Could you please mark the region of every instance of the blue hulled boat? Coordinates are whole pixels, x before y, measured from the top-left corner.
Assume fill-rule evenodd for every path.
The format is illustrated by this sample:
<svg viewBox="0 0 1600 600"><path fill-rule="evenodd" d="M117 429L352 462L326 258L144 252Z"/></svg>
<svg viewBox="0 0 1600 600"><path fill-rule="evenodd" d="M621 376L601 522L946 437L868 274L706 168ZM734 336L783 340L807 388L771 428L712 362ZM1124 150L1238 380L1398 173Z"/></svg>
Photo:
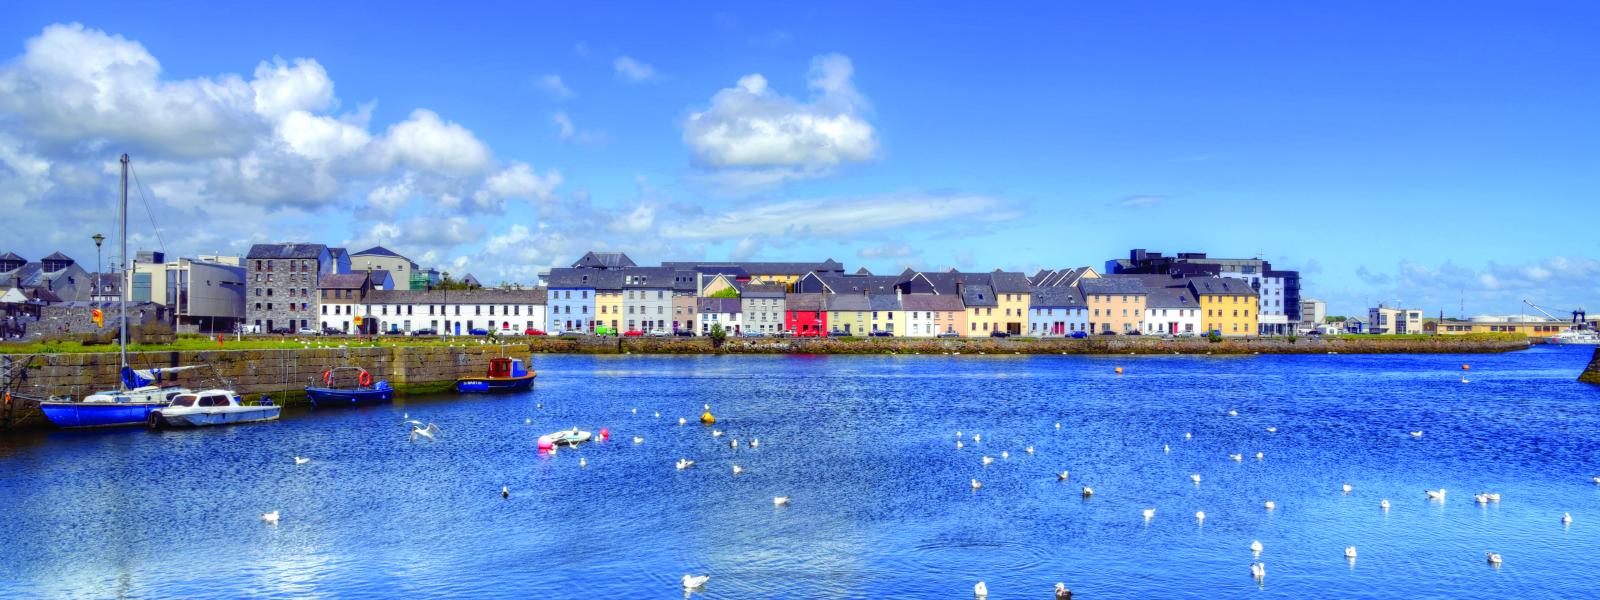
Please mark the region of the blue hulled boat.
<svg viewBox="0 0 1600 600"><path fill-rule="evenodd" d="M356 406L389 402L393 400L395 390L385 381L375 381L367 370L357 367L341 367L323 373L323 387L309 386L305 388L308 398L314 407Z"/></svg>
<svg viewBox="0 0 1600 600"><path fill-rule="evenodd" d="M456 390L461 393L492 393L522 391L530 389L537 374L525 368L521 359L501 358L491 359L489 368L485 376L459 378L455 386Z"/></svg>
<svg viewBox="0 0 1600 600"><path fill-rule="evenodd" d="M124 366L122 374L122 390L93 393L80 401L54 400L40 402L40 409L51 423L62 428L86 428L133 427L146 425L152 411L167 406L173 397L190 391L186 387L150 385L160 381L169 373L195 368L191 366L164 369L134 370Z"/></svg>

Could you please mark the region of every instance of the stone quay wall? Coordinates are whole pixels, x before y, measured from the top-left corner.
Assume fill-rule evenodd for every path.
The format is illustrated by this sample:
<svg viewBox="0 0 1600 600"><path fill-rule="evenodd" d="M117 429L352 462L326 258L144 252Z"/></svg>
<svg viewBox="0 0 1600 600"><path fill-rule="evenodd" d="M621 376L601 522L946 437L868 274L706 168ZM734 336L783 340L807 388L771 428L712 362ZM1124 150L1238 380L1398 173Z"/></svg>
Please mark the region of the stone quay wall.
<svg viewBox="0 0 1600 600"><path fill-rule="evenodd" d="M1293 342L1279 338L1239 338L1213 343L1205 339L1171 339L1128 337L1072 339L916 338L729 338L718 348L707 338L649 338L579 336L575 337L534 337L527 340L530 353L647 354L770 354L781 353L808 354L942 354L959 352L965 354L1253 354L1496 353L1527 349L1529 340L1476 340L1445 337L1422 339L1345 338L1314 340L1302 338Z"/></svg>
<svg viewBox="0 0 1600 600"><path fill-rule="evenodd" d="M1600 384L1600 347L1597 347L1590 363L1580 376L1578 381L1587 383Z"/></svg>
<svg viewBox="0 0 1600 600"><path fill-rule="evenodd" d="M459 347L437 346L145 352L129 352L129 364L137 369L168 367L184 365L211 365L215 369L196 369L180 373L175 381L195 389L225 386L249 398L268 393L280 404L293 405L305 402L304 387L321 381L322 373L337 367L359 366L371 372L374 380L387 380L400 394L445 391L458 377L485 374L490 359L499 357L528 358L526 345L473 345ZM0 377L10 376L14 381L0 381L13 396L11 405L0 409L0 428L45 425L35 402L54 396L79 398L83 395L116 387L121 367L117 352L33 355L25 369L19 364L30 360L28 355L0 355L0 366L16 366L0 370Z"/></svg>

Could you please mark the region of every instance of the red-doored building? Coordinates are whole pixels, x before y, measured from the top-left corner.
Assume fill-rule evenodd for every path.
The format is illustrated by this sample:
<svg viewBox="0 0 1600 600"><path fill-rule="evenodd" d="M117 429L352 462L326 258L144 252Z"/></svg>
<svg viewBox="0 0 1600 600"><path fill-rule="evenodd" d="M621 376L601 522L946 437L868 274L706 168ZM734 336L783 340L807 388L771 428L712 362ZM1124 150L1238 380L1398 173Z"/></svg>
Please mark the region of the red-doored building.
<svg viewBox="0 0 1600 600"><path fill-rule="evenodd" d="M784 325L786 330L799 337L824 336L827 331L827 316L825 294L817 293L792 293L787 295L785 305Z"/></svg>

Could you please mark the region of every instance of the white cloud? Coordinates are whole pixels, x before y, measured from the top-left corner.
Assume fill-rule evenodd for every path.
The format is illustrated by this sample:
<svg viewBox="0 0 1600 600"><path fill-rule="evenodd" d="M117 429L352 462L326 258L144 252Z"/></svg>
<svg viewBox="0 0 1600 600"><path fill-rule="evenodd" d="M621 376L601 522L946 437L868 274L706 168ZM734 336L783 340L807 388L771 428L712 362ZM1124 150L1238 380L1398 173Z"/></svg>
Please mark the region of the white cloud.
<svg viewBox="0 0 1600 600"><path fill-rule="evenodd" d="M692 113L684 126L683 140L690 148L696 163L706 168L744 170L744 177L779 181L824 175L837 165L870 160L876 156L880 144L873 126L861 115L870 108L852 84L853 67L848 57L836 54L814 57L807 81L813 96L802 102L773 92L762 74L744 75L734 87L717 92L706 110Z"/></svg>
<svg viewBox="0 0 1600 600"><path fill-rule="evenodd" d="M469 175L481 172L490 166L492 156L489 148L468 130L456 123L441 119L437 113L424 109L417 109L404 121L391 126L379 143L382 147L381 156L385 164L397 164L419 170L450 175Z"/></svg>
<svg viewBox="0 0 1600 600"><path fill-rule="evenodd" d="M752 259L761 249L765 244L763 240L755 237L748 237L739 241L735 246L729 256L730 260L740 261Z"/></svg>
<svg viewBox="0 0 1600 600"><path fill-rule="evenodd" d="M605 141L606 135L602 132L579 131L566 111L558 111L552 114L552 122L557 126L559 139L582 144L600 143Z"/></svg>
<svg viewBox="0 0 1600 600"><path fill-rule="evenodd" d="M393 214L399 211L415 194L412 175L408 174L399 181L378 187L370 191L367 196L367 207L383 214Z"/></svg>
<svg viewBox="0 0 1600 600"><path fill-rule="evenodd" d="M567 86L559 75L553 74L547 74L536 79L535 85L547 93L552 97L559 100L568 98L574 95L573 91Z"/></svg>
<svg viewBox="0 0 1600 600"><path fill-rule="evenodd" d="M549 201L553 199L555 190L563 181L561 173L555 170L548 170L545 175L541 176L533 170L531 166L521 162L513 162L509 167L489 177L477 196L477 201L481 203L506 199L522 199L542 201Z"/></svg>
<svg viewBox="0 0 1600 600"><path fill-rule="evenodd" d="M314 115L302 110L294 110L284 115L276 129L276 134L288 147L301 156L315 160L327 161L353 155L367 147L372 138L364 128L326 116Z"/></svg>
<svg viewBox="0 0 1600 600"><path fill-rule="evenodd" d="M663 226L661 233L665 237L691 239L731 239L757 235L803 237L841 237L914 225L929 226L953 219L982 219L1009 218L996 198L976 195L938 195L910 194L827 200L795 200L759 206L744 206L737 210L687 223L674 223Z"/></svg>
<svg viewBox="0 0 1600 600"><path fill-rule="evenodd" d="M552 115L552 119L559 129L559 135L562 140L567 140L572 138L575 134L576 130L571 120L564 111L558 111Z"/></svg>
<svg viewBox="0 0 1600 600"><path fill-rule="evenodd" d="M1134 195L1122 198L1112 203L1112 206L1123 208L1150 208L1158 206L1167 200L1167 197L1156 195Z"/></svg>
<svg viewBox="0 0 1600 600"><path fill-rule="evenodd" d="M254 91L254 109L256 113L273 120L281 118L293 112L313 112L327 109L335 104L334 85L323 67L315 59L295 58L292 65L276 56L271 63L264 61L257 66L250 86Z"/></svg>
<svg viewBox="0 0 1600 600"><path fill-rule="evenodd" d="M617 76L627 81L636 83L656 80L659 76L653 66L636 60L627 56L619 56L612 62Z"/></svg>
<svg viewBox="0 0 1600 600"><path fill-rule="evenodd" d="M654 226L656 210L654 206L641 203L612 223L612 228L616 231L635 234L646 232Z"/></svg>
<svg viewBox="0 0 1600 600"><path fill-rule="evenodd" d="M858 250L857 257L864 259L897 258L904 258L913 256L920 253L907 244L901 243L888 243L880 245L864 247Z"/></svg>

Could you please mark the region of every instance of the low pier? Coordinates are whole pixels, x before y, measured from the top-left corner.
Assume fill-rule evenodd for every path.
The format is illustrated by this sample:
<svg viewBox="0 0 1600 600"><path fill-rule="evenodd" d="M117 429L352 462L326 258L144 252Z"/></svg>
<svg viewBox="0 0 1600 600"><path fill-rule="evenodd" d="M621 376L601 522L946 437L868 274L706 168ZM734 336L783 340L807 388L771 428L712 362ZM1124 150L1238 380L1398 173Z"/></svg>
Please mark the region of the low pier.
<svg viewBox="0 0 1600 600"><path fill-rule="evenodd" d="M527 345L463 344L459 346L406 346L248 350L129 352L129 365L139 369L211 364L213 371L199 370L183 374L177 381L190 387L225 386L245 396L268 394L281 405L305 403L304 386L320 382L322 373L335 367L354 366L368 369L376 380L387 380L401 395L446 391L458 377L484 374L492 357L527 357ZM5 403L0 408L0 429L48 426L36 404L53 396L76 398L97 391L116 388L120 370L119 356L116 352L18 355L0 355L0 388L6 391Z"/></svg>
<svg viewBox="0 0 1600 600"><path fill-rule="evenodd" d="M1595 384L1600 384L1600 347L1596 347L1594 356L1584 371L1579 377L1580 382Z"/></svg>

